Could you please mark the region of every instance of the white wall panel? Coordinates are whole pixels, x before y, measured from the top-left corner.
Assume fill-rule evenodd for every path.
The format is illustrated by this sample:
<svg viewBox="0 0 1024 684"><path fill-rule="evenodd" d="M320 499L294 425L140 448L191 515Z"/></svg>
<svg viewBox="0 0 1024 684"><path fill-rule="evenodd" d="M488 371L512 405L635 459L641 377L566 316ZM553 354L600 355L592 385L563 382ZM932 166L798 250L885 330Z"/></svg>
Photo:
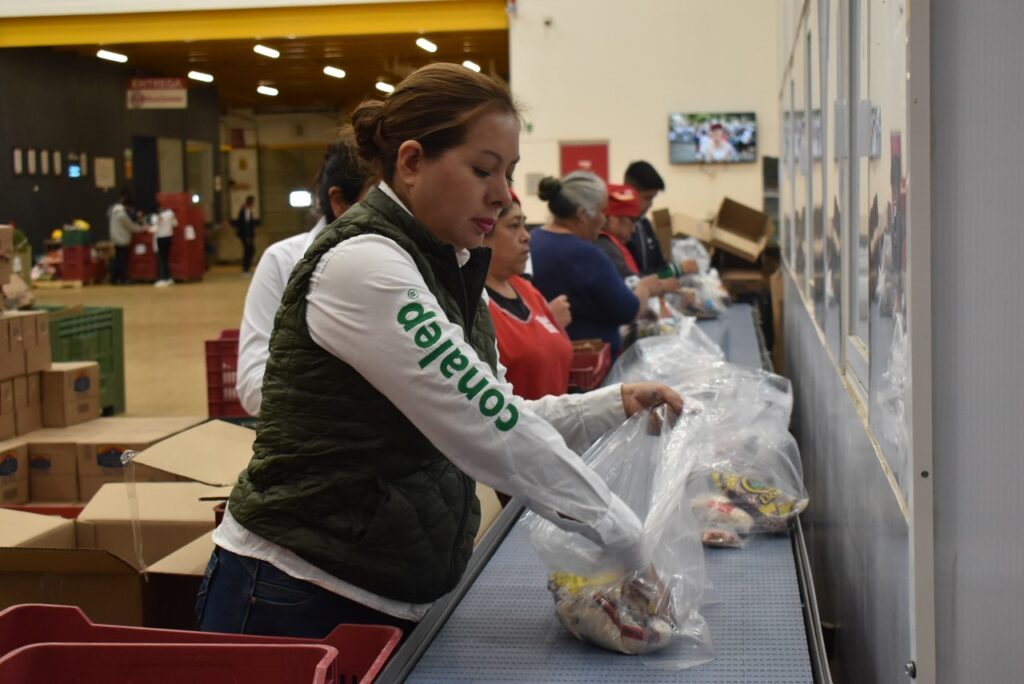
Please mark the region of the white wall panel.
<svg viewBox="0 0 1024 684"><path fill-rule="evenodd" d="M1020 301L1024 288L1024 190L1024 128L1020 124L1024 95L1021 67L1024 62L1024 4L1016 0L964 3L957 0L932 0L932 177L932 309L937 667L939 683L1020 681L1024 667L1024 650L1020 646L1024 623L1024 546L1020 543L1024 521L1024 381L1024 304Z"/></svg>

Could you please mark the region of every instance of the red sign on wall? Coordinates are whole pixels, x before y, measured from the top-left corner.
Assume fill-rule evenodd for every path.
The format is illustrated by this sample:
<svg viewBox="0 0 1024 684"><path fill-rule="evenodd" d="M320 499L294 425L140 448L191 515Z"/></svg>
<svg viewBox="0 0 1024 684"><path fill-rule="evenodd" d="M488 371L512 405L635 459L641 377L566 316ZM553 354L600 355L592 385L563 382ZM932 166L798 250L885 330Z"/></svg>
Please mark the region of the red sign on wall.
<svg viewBox="0 0 1024 684"><path fill-rule="evenodd" d="M594 173L607 183L609 162L608 143L560 143L561 176L563 176L574 171L582 170Z"/></svg>
<svg viewBox="0 0 1024 684"><path fill-rule="evenodd" d="M187 109L187 84L185 78L131 78L128 82L126 97L126 105L128 109Z"/></svg>

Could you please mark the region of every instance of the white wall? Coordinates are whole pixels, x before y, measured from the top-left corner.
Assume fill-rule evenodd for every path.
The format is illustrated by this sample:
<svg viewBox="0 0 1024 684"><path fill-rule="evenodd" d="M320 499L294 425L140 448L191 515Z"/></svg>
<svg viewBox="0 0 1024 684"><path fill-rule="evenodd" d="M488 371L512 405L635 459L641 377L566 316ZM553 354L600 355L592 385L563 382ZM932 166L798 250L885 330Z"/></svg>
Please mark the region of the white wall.
<svg viewBox="0 0 1024 684"><path fill-rule="evenodd" d="M557 175L559 171L559 141L609 140L610 181L620 181L628 163L641 158L654 164L666 181L667 191L654 204L700 217L713 213L724 195L758 208L762 207L761 155L779 156L777 82L779 16L776 0L634 0L625 4L590 0L518 0L518 12L510 17L510 74L513 91L526 107L526 120L533 130L524 130L521 142L521 162L516 173L518 187L525 188L527 174ZM758 163L729 166L672 166L668 164L667 116L670 112L755 111L758 119L760 148ZM534 196L524 198L524 208L531 222L544 220L547 207Z"/></svg>

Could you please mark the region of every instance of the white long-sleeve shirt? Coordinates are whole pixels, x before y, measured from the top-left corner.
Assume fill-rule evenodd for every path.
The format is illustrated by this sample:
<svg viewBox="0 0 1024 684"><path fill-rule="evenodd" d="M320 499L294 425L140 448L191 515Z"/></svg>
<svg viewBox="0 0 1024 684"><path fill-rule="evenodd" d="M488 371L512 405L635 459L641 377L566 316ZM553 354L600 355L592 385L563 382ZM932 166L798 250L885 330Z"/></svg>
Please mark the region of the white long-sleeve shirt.
<svg viewBox="0 0 1024 684"><path fill-rule="evenodd" d="M312 274L307 297L307 324L314 342L350 365L384 394L445 456L470 477L493 488L524 499L528 506L560 527L577 532L610 549L628 553L639 542L640 520L566 445L564 439L592 441L624 420L619 384L590 393L526 401L514 395L501 366L494 374L464 339L462 328L449 321L409 254L389 238L366 234L340 243L323 256ZM307 581L385 613L410 620L420 620L431 604L409 604L378 596L323 572L289 551L249 532L227 515L213 538L218 545L237 554L266 560L291 576ZM469 254L462 251L459 264L464 264Z"/></svg>
<svg viewBox="0 0 1024 684"><path fill-rule="evenodd" d="M133 233L141 231L143 227L136 223L129 214L124 204L118 203L111 207L108 215L110 239L115 246L128 246L131 242L131 237Z"/></svg>
<svg viewBox="0 0 1024 684"><path fill-rule="evenodd" d="M326 225L326 220L322 217L311 230L279 241L268 247L259 260L247 292L239 336L239 351L236 381L236 389L240 402L248 414L258 416L262 398L262 383L269 354L269 343L276 314L291 273L314 239Z"/></svg>
<svg viewBox="0 0 1024 684"><path fill-rule="evenodd" d="M176 216L173 210L169 208L164 208L156 217L155 227L156 229L155 233L157 238L166 238L173 237L173 230L178 224Z"/></svg>

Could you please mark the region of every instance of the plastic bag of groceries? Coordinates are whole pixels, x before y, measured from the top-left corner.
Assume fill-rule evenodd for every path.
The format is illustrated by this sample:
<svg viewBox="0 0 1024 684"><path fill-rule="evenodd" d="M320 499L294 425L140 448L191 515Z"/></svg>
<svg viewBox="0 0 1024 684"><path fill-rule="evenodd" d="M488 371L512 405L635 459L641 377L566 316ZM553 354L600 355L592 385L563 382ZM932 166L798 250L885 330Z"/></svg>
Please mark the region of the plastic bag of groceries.
<svg viewBox="0 0 1024 684"><path fill-rule="evenodd" d="M691 371L676 387L691 401L702 405L705 428L702 437L693 443L697 461L690 473L687 485L687 495L701 530L702 541L709 546L743 548L751 534L783 532L808 504L808 496L803 483L799 449L788 428L792 407L792 393L789 381L772 373L720 363Z"/></svg>
<svg viewBox="0 0 1024 684"><path fill-rule="evenodd" d="M691 274L694 269L686 267L687 262L693 262L697 267L699 273L708 273L710 266L710 255L701 242L694 238L687 238L683 239L675 238L671 240L671 251L673 260L684 274Z"/></svg>
<svg viewBox="0 0 1024 684"><path fill-rule="evenodd" d="M621 382L638 382L655 381L674 386L680 382L695 368L707 366L724 360L724 351L698 327L695 319L683 316L677 321L672 334L640 339L623 352L615 362L605 382L606 385Z"/></svg>
<svg viewBox="0 0 1024 684"><path fill-rule="evenodd" d="M710 661L713 656L707 625L698 610L705 586L704 561L697 526L684 492L695 459L691 443L699 440L704 425L699 408L686 407L679 417L662 405L635 415L591 447L583 457L642 521L642 545L651 560L643 568L623 573L596 543L560 528L531 512L523 518L531 542L550 571L548 588L552 592L559 621L578 639L613 651L644 656L644 663L657 668L682 669Z"/></svg>
<svg viewBox="0 0 1024 684"><path fill-rule="evenodd" d="M674 294L670 295L675 300L675 306L684 310L687 314L705 318L722 316L727 310L731 302L731 297L719 278L717 270L712 269L708 273L683 276L680 280L683 294Z"/></svg>

